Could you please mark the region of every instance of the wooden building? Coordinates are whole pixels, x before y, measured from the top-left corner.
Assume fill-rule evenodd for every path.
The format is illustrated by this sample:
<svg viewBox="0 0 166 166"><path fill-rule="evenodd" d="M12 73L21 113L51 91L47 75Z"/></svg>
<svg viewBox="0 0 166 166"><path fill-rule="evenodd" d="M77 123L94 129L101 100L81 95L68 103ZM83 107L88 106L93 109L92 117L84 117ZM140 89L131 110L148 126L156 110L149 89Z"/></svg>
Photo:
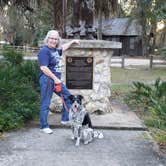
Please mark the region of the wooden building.
<svg viewBox="0 0 166 166"><path fill-rule="evenodd" d="M137 20L129 18L114 18L116 19L103 20L102 27L102 35L104 40L106 40L122 42L122 49L118 49L114 50L114 52L113 56L119 56L123 55L132 56L143 56L142 41L142 28L138 22Z"/></svg>

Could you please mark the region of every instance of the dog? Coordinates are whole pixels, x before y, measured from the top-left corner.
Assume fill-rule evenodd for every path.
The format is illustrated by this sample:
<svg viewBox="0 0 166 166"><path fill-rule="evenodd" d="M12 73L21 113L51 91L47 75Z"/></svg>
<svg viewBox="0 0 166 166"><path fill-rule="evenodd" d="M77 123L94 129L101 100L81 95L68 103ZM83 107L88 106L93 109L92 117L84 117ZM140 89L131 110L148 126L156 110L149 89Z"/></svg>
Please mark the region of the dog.
<svg viewBox="0 0 166 166"><path fill-rule="evenodd" d="M103 138L103 137L102 133L98 132L93 130L91 119L89 114L85 109L82 103L83 96L81 95L73 96L75 95L70 95L69 97L71 104L71 106L69 112L69 120L71 125L72 131L72 139L75 140L76 138L76 142L75 145L78 146L80 145L80 141L82 140L84 144L88 144L88 143L92 142L93 138Z"/></svg>

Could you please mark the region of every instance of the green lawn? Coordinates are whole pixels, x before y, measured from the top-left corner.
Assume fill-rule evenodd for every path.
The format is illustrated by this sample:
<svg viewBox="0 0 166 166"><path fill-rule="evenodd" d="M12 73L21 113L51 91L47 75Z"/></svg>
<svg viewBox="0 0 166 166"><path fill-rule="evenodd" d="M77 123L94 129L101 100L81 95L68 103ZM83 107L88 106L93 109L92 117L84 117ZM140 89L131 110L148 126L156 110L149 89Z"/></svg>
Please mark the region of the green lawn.
<svg viewBox="0 0 166 166"><path fill-rule="evenodd" d="M132 69L124 69L115 67L111 67L111 88L114 95L114 91L115 93L121 95L119 94L123 94L127 92L131 89L131 85L133 81L139 81L147 83L153 83L156 79L160 77L161 80L166 81L166 68L147 69L143 68L137 68L139 67Z"/></svg>
<svg viewBox="0 0 166 166"><path fill-rule="evenodd" d="M113 67L111 67L111 82L114 84L131 84L133 80L134 81L141 81L145 82L150 83L155 80L159 77L162 79L160 80L165 80L166 82L166 68L147 69L142 68L130 69L125 69Z"/></svg>

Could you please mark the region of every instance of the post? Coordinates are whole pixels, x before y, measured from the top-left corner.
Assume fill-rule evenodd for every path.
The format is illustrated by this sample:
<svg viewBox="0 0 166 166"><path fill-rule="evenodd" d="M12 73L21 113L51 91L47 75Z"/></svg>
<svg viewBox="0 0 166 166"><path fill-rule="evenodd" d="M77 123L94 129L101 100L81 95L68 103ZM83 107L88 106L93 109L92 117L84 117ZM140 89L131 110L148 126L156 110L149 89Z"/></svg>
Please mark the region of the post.
<svg viewBox="0 0 166 166"><path fill-rule="evenodd" d="M125 66L125 55L122 55L121 67L124 68Z"/></svg>
<svg viewBox="0 0 166 166"><path fill-rule="evenodd" d="M150 59L150 69L152 69L153 63L153 56L151 54Z"/></svg>

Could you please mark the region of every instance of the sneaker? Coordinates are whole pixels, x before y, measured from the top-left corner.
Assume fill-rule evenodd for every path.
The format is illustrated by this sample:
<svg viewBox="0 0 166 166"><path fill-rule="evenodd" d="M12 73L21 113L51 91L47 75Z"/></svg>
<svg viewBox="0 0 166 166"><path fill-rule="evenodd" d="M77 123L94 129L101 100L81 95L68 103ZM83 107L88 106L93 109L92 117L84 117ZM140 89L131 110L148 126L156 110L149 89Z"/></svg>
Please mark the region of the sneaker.
<svg viewBox="0 0 166 166"><path fill-rule="evenodd" d="M69 123L69 121L61 121L61 124L66 125L70 124Z"/></svg>
<svg viewBox="0 0 166 166"><path fill-rule="evenodd" d="M51 111L50 110L48 114L50 115L53 115L53 112Z"/></svg>
<svg viewBox="0 0 166 166"><path fill-rule="evenodd" d="M44 129L40 129L45 133L48 134L52 134L54 132L49 128L42 128Z"/></svg>

